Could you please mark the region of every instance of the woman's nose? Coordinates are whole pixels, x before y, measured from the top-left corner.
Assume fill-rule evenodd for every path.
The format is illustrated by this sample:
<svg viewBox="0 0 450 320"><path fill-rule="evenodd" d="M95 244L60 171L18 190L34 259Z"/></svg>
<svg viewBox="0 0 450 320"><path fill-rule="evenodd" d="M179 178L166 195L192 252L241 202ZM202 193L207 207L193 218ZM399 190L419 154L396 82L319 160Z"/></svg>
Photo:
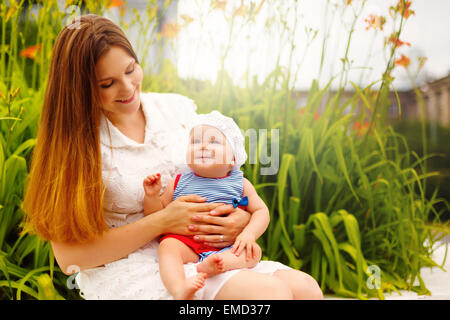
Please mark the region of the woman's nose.
<svg viewBox="0 0 450 320"><path fill-rule="evenodd" d="M128 80L123 81L122 92L129 95L133 93L134 91L135 86L133 85L132 81Z"/></svg>

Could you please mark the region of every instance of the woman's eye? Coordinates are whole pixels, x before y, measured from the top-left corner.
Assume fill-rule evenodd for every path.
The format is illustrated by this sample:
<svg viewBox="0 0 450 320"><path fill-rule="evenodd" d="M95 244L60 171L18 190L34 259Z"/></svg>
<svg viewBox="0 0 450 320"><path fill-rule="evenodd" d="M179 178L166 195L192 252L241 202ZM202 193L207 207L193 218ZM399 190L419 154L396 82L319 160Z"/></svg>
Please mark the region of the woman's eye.
<svg viewBox="0 0 450 320"><path fill-rule="evenodd" d="M134 72L135 68L134 70L134 66L133 69L129 71L126 72L126 74L132 74L130 73Z"/></svg>
<svg viewBox="0 0 450 320"><path fill-rule="evenodd" d="M101 85L101 87L106 89L107 88L111 87L113 83L112 81L110 84L105 84Z"/></svg>

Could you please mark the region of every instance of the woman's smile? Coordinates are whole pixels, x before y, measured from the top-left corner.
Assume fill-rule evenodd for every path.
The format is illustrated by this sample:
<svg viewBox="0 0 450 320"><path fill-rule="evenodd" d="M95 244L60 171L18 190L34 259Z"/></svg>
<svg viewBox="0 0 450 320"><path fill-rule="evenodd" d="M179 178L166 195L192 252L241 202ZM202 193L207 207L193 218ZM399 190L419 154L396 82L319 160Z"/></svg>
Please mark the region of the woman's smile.
<svg viewBox="0 0 450 320"><path fill-rule="evenodd" d="M123 100L119 99L120 100L115 100L118 102L123 104L127 104L131 103L134 99L136 91L135 89L131 97L127 99Z"/></svg>

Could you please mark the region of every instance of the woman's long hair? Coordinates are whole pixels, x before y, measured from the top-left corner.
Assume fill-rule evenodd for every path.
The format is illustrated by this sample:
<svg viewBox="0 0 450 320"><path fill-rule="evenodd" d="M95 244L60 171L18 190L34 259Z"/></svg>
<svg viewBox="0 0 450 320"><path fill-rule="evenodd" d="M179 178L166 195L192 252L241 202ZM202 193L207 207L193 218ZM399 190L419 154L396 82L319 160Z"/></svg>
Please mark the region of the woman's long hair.
<svg viewBox="0 0 450 320"><path fill-rule="evenodd" d="M103 214L103 202L104 186L102 182L100 140L99 127L102 113L95 70L96 62L113 46L121 46L138 62L137 56L122 30L107 18L90 14L81 17L71 25L64 27L55 41L36 143L33 153L29 178L27 184L23 207L26 214L26 231L38 234L42 239L65 242L83 242L88 241L108 229Z"/></svg>

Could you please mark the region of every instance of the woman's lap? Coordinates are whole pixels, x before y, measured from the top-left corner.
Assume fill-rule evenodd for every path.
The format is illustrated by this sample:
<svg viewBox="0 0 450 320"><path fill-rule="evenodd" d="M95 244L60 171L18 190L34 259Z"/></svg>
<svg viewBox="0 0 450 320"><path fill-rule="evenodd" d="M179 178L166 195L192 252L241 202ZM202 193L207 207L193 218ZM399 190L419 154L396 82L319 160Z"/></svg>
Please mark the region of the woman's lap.
<svg viewBox="0 0 450 320"><path fill-rule="evenodd" d="M262 300L266 299L270 300L283 299L309 300L316 299L322 299L323 297L321 290L314 278L307 274L301 271L292 269L279 269L272 274L264 273L259 273L249 269L243 270L226 282L216 296L216 300L230 300L234 299L239 300Z"/></svg>
<svg viewBox="0 0 450 320"><path fill-rule="evenodd" d="M282 281L289 287L293 295L293 298L297 300L310 300L323 299L323 295L321 289L315 279L310 275L301 271L292 269L290 270L279 270L274 273L274 276L278 277Z"/></svg>
<svg viewBox="0 0 450 320"><path fill-rule="evenodd" d="M131 254L126 258L109 264L104 267L82 271L77 277L77 282L86 299L171 299L160 278L157 260L157 245L141 249ZM208 279L204 288L200 289L194 299L210 300L215 298L220 299L250 299L243 297L236 297L242 288L239 284L248 284L274 286L274 280L270 276L280 271L294 270L280 263L271 261L261 261L254 269L232 270ZM186 276L190 276L196 273L196 264L185 265Z"/></svg>
<svg viewBox="0 0 450 320"><path fill-rule="evenodd" d="M283 282L273 275L260 273L246 269L240 271L225 283L221 288L215 297L216 300L263 300L288 299L292 299L292 295L290 289Z"/></svg>

